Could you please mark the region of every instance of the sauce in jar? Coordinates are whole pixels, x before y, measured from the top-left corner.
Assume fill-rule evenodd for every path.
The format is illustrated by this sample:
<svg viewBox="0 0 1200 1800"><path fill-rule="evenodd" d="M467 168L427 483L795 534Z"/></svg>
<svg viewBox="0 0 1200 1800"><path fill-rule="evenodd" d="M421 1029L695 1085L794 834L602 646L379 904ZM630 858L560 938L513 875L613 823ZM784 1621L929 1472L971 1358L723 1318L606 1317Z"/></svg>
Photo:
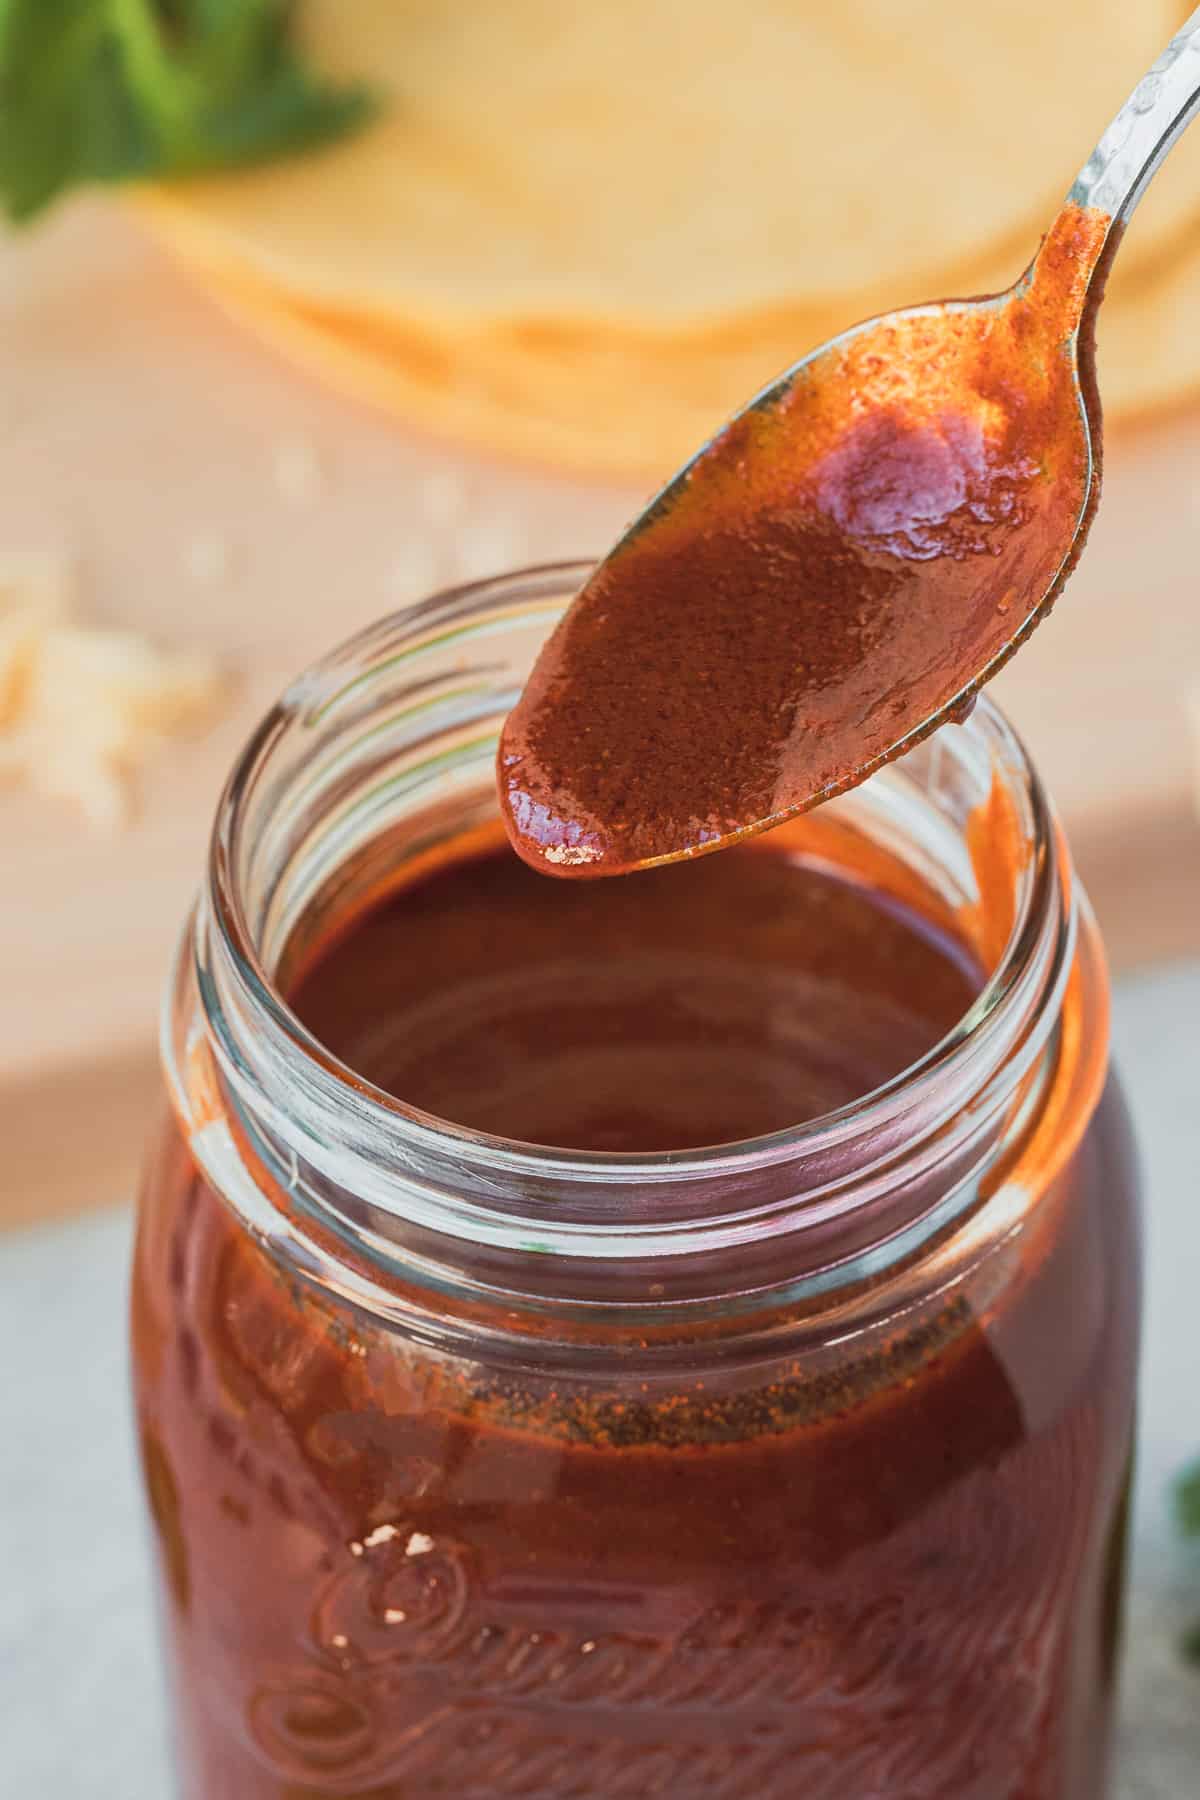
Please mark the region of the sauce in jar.
<svg viewBox="0 0 1200 1800"><path fill-rule="evenodd" d="M911 909L793 851L794 833L783 831L692 868L665 869L602 891L590 883L563 890L539 878L503 844L444 869L357 920L296 984L291 1005L319 1040L371 1083L436 1117L523 1142L587 1151L657 1152L738 1141L780 1131L850 1104L918 1062L965 1014L984 981L970 948Z"/></svg>
<svg viewBox="0 0 1200 1800"><path fill-rule="evenodd" d="M550 885L505 851L494 810L455 834L434 811L363 870L325 858L319 904L304 906L255 870L265 846L322 844L320 833L218 830L219 869L178 980L169 1052L176 1106L147 1172L132 1290L136 1392L148 1491L159 1540L187 1800L1097 1800L1105 1788L1130 1455L1138 1302L1136 1188L1123 1106L1108 1077L1104 970L1086 911L1076 919L1064 847L1036 805L1022 823L1002 783L1014 745L984 705L966 730L882 778L900 798L874 838L854 796L716 858L619 882ZM252 973L226 893L259 896L263 973ZM912 822L918 803L965 821L948 865ZM360 1112L376 1121L387 1180L357 1150ZM345 808L350 761L343 745L328 791ZM363 794L378 791L363 749Z"/></svg>

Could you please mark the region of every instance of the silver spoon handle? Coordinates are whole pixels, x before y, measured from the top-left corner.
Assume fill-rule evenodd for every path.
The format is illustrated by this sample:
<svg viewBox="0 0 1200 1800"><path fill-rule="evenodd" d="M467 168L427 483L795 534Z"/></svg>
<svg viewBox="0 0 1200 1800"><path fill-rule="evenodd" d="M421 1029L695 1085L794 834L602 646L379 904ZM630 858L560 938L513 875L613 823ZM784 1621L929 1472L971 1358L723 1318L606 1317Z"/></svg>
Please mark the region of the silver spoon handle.
<svg viewBox="0 0 1200 1800"><path fill-rule="evenodd" d="M1115 224L1127 222L1157 169L1200 108L1200 11L1198 7L1173 39L1110 124L1070 190L1068 201L1108 213Z"/></svg>

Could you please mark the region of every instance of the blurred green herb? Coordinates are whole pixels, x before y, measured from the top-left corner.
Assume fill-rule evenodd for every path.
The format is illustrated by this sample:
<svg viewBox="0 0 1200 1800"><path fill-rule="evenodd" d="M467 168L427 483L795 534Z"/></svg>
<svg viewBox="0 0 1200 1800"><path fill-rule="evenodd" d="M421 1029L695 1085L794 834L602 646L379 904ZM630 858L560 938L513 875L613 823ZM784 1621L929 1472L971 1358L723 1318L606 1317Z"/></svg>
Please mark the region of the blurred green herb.
<svg viewBox="0 0 1200 1800"><path fill-rule="evenodd" d="M247 164L323 143L359 126L373 111L373 97L365 86L333 84L306 66L292 38L292 0L0 0L0 202L14 220L28 220L73 185L179 174Z"/></svg>
<svg viewBox="0 0 1200 1800"><path fill-rule="evenodd" d="M1177 1484L1175 1498L1176 1514L1180 1529L1186 1537L1200 1539L1200 1463L1196 1463L1181 1476Z"/></svg>
<svg viewBox="0 0 1200 1800"><path fill-rule="evenodd" d="M1180 1477L1175 1489L1175 1513L1180 1530L1186 1538L1195 1540L1200 1547L1200 1463L1196 1463ZM1200 1664L1200 1620L1185 1635L1182 1642L1183 1653L1190 1660Z"/></svg>

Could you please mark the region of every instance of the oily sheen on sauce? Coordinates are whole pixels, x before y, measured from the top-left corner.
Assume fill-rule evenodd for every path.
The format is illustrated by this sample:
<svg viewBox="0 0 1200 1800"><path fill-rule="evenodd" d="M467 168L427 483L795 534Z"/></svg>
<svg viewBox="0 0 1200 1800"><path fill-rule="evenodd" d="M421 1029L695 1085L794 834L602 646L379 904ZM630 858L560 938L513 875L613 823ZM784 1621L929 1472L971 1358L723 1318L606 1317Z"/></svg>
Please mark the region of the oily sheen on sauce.
<svg viewBox="0 0 1200 1800"><path fill-rule="evenodd" d="M1090 336L1099 286L1087 286L1105 243L1106 215L1068 205L1043 244L1026 285L989 307L940 305L889 316L847 334L776 395L738 415L665 491L588 580L547 644L503 732L497 763L500 799L513 847L543 873L579 877L608 874L717 848L844 790L916 740L949 706L966 704L1043 616L1077 557L1098 492L1099 415ZM1070 354L1070 331L1087 292L1078 352L1086 426Z"/></svg>

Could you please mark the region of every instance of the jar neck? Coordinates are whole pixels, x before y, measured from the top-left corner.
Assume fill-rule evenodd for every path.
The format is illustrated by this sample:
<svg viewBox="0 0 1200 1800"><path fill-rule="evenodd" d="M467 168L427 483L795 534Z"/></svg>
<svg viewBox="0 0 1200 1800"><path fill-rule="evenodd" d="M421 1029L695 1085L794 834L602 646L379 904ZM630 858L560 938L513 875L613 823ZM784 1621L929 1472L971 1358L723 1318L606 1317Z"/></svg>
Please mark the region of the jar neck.
<svg viewBox="0 0 1200 1800"><path fill-rule="evenodd" d="M1076 904L1067 854L1037 779L1011 729L989 704L810 818L814 856L899 871L962 923L987 970L987 983L967 1015L922 1061L876 1092L833 1114L753 1142L656 1156L582 1155L494 1138L425 1116L346 1069L303 1028L282 997L294 959L383 891L486 828L495 813L492 767L498 730L545 635L588 570L571 564L455 591L378 625L299 678L258 730L235 769L217 815L209 874L181 960L165 1030L166 1061L180 1118L199 1164L254 1230L315 1281L384 1315L434 1295L443 1314L476 1310L544 1332L551 1317L651 1331L821 1304L921 1259L982 1204L1034 1125L1058 1066L1065 993L1075 965Z"/></svg>

